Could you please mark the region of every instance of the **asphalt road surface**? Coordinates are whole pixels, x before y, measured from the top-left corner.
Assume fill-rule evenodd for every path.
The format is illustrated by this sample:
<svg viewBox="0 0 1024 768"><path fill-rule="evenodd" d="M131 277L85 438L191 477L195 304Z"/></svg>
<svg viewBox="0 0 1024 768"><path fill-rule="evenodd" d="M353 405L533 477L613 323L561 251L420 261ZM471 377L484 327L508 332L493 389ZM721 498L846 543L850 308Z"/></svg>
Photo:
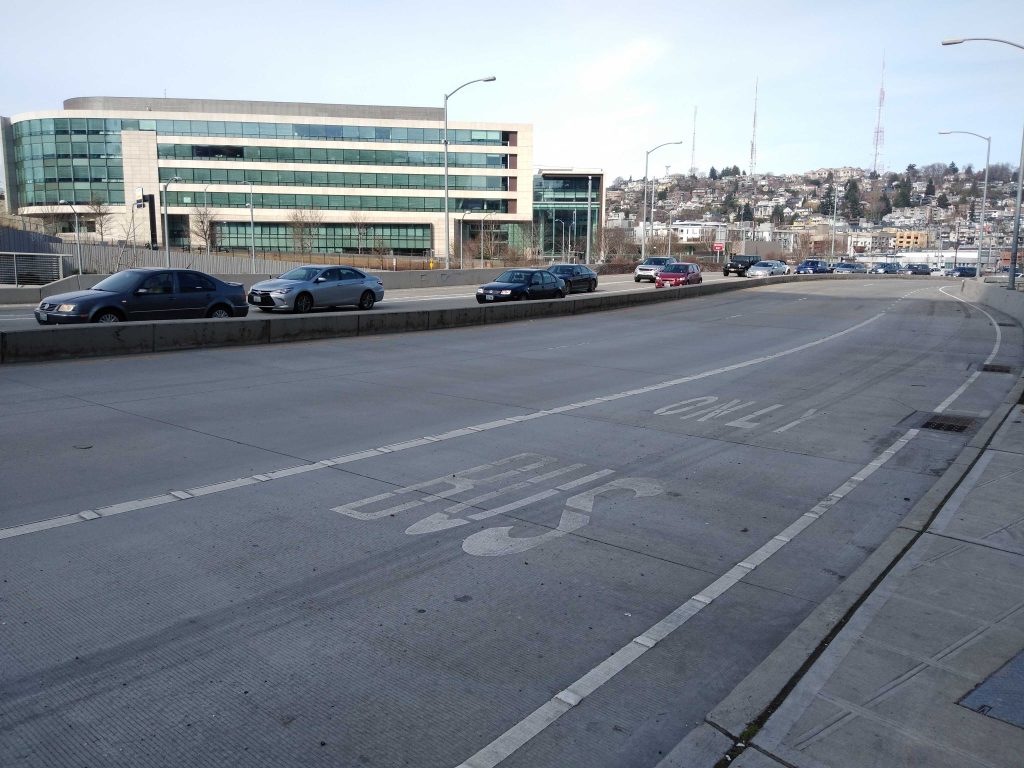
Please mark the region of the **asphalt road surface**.
<svg viewBox="0 0 1024 768"><path fill-rule="evenodd" d="M787 284L619 311L447 331L0 367L0 479L0 766L406 766L536 768L653 766L879 544L951 462L1014 380L982 364L1021 366L1022 330L995 312L959 301L955 281L855 280ZM935 417L958 416L964 432L924 428Z"/></svg>
<svg viewBox="0 0 1024 768"><path fill-rule="evenodd" d="M377 307L389 310L449 309L477 305L475 298L476 284L422 289L407 289L386 291L384 300ZM25 330L41 327L36 321L32 311L35 305L0 305L0 331L13 330ZM610 275L601 277L597 293L609 293L638 290L657 290L650 282L635 283L631 275ZM273 315L251 308L246 320L261 320ZM727 279L719 273L704 273L703 280L710 282ZM358 311L354 306L333 311L341 313ZM316 313L327 313L329 310L317 310Z"/></svg>

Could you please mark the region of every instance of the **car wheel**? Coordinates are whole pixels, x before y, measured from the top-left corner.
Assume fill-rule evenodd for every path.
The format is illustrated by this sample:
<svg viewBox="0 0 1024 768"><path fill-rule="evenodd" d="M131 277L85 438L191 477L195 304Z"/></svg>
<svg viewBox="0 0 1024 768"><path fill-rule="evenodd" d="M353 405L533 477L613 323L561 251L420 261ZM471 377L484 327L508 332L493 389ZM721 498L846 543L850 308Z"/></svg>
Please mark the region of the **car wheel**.
<svg viewBox="0 0 1024 768"><path fill-rule="evenodd" d="M556 289L556 297L560 299L564 299L566 297L566 293L564 290L560 289Z"/></svg>
<svg viewBox="0 0 1024 768"><path fill-rule="evenodd" d="M477 303L482 304L484 304L486 299L479 297L476 298Z"/></svg>
<svg viewBox="0 0 1024 768"><path fill-rule="evenodd" d="M300 314L311 312L314 304L312 296L307 293L303 293L296 297L293 308L293 312Z"/></svg>
<svg viewBox="0 0 1024 768"><path fill-rule="evenodd" d="M216 305L208 311L207 316L208 318L219 319L232 318L233 314L230 308L224 305Z"/></svg>
<svg viewBox="0 0 1024 768"><path fill-rule="evenodd" d="M99 312L92 318L92 322L97 323L114 323L121 322L125 319L118 311L111 309L104 309Z"/></svg>
<svg viewBox="0 0 1024 768"><path fill-rule="evenodd" d="M596 280L591 280L588 286L587 292L596 292L597 282Z"/></svg>
<svg viewBox="0 0 1024 768"><path fill-rule="evenodd" d="M638 283L641 281L641 278L635 275L634 280L637 284Z"/></svg>
<svg viewBox="0 0 1024 768"><path fill-rule="evenodd" d="M528 289L523 291L515 296L515 300L524 300L530 298Z"/></svg>
<svg viewBox="0 0 1024 768"><path fill-rule="evenodd" d="M360 310L368 310L372 309L376 301L374 293L368 290L361 295L358 306Z"/></svg>

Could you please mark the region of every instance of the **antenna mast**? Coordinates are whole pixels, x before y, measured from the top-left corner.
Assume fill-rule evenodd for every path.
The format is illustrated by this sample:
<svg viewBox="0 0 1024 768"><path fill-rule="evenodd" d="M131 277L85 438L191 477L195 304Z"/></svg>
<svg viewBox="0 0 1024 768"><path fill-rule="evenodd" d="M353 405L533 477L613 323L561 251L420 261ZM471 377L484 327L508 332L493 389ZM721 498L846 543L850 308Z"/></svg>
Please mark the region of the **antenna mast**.
<svg viewBox="0 0 1024 768"><path fill-rule="evenodd" d="M882 72L877 111L876 127L874 133L874 154L872 171L877 174L879 170L879 159L884 143L884 128L882 124L882 116L885 97L884 81L885 71L885 55L883 50Z"/></svg>
<svg viewBox="0 0 1024 768"><path fill-rule="evenodd" d="M753 120L753 126L750 153L750 166L749 175L753 178L756 168L756 143L757 121L758 81L756 77L755 82L754 107Z"/></svg>
<svg viewBox="0 0 1024 768"><path fill-rule="evenodd" d="M692 139L691 154L691 160L689 172L691 176L696 176L697 170L695 163L696 130L697 112L697 106L694 106Z"/></svg>

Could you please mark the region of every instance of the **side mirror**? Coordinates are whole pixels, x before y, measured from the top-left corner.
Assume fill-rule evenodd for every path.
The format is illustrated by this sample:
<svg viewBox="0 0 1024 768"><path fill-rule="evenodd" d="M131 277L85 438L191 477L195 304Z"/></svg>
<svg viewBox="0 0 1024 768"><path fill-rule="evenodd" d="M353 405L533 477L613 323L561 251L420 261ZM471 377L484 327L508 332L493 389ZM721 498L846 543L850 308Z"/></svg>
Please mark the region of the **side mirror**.
<svg viewBox="0 0 1024 768"><path fill-rule="evenodd" d="M326 278L322 276L318 276L314 281L316 283L321 283L326 281Z"/></svg>

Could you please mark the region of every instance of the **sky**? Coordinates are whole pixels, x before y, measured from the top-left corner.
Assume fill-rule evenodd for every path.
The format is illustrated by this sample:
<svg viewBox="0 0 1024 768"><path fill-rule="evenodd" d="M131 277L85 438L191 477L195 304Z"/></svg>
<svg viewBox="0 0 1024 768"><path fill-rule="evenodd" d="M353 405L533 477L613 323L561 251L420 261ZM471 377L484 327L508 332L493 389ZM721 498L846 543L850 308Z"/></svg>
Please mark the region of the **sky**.
<svg viewBox="0 0 1024 768"><path fill-rule="evenodd" d="M970 136L939 136L940 130L963 130L992 136L992 161L1018 165L1024 121L1024 50L988 41L941 47L940 40L956 37L1003 37L1024 46L1024 3L1019 0L823 0L780 3L702 0L521 0L517 2L346 0L128 2L109 0L95 4L50 0L12 3L3 9L0 115L61 108L64 99L77 96L135 96L317 102L441 107L445 93L472 79L494 75L497 81L471 85L449 98L449 121L504 121L534 125L534 166L601 168L609 178L643 177L647 159L651 176L689 171L692 157L699 172L734 165L749 171L756 81L757 85L756 172L790 173L840 166L872 167L883 57L885 62L884 142L877 165L888 172L938 162L984 167L986 143Z"/></svg>

